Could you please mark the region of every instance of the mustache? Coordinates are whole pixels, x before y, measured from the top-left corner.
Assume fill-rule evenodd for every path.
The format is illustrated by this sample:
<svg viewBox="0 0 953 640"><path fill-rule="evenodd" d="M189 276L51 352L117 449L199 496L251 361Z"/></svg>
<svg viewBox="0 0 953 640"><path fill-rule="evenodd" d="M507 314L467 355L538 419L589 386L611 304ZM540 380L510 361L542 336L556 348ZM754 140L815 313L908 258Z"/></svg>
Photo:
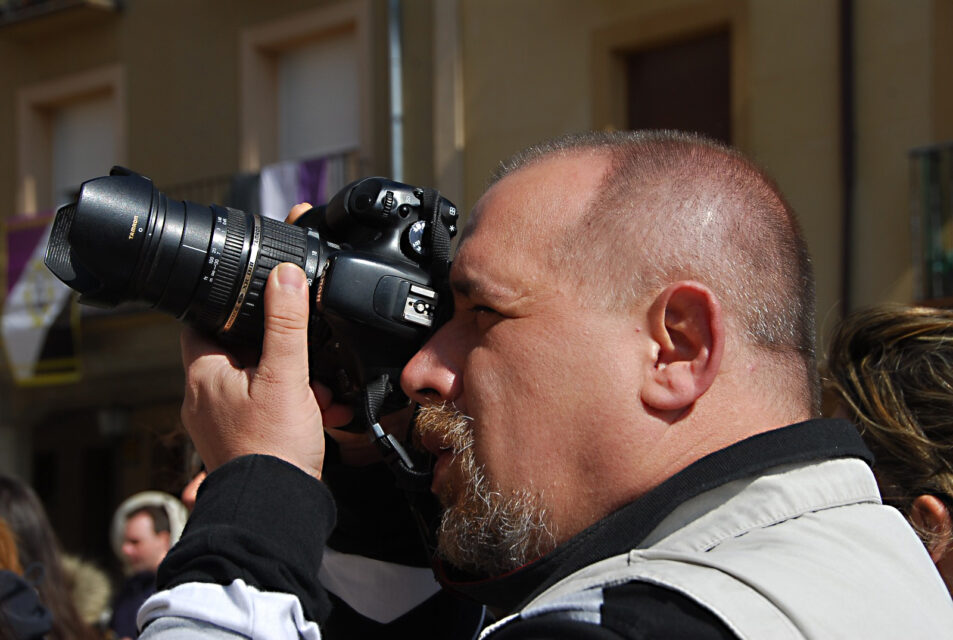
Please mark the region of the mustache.
<svg viewBox="0 0 953 640"><path fill-rule="evenodd" d="M449 449L453 455L458 455L472 447L474 440L472 426L472 418L462 413L448 403L422 405L418 408L413 435L414 445L421 451L425 450L421 441L428 436L435 437L440 444L441 448Z"/></svg>

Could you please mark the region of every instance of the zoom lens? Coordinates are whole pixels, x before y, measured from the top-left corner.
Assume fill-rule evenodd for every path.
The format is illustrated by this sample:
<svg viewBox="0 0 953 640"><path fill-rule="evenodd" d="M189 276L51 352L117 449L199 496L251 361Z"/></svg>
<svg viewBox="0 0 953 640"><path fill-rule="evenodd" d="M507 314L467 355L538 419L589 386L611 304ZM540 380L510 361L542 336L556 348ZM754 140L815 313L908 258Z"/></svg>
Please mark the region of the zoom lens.
<svg viewBox="0 0 953 640"><path fill-rule="evenodd" d="M76 202L57 211L45 260L47 267L66 284L80 293L80 302L109 308L126 301L140 301L205 330L222 333L244 342L257 343L262 333L262 296L269 271L281 262L293 262L304 269L310 285L327 256L317 232L229 208L171 200L157 190L147 178L117 167L108 176L84 182Z"/></svg>

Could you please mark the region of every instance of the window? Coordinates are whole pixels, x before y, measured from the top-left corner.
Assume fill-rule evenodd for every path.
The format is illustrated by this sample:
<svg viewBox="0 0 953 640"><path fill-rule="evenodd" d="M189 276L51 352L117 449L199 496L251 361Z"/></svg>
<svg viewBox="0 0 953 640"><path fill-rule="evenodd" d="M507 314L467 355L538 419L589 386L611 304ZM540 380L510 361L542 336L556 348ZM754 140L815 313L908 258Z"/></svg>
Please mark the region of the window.
<svg viewBox="0 0 953 640"><path fill-rule="evenodd" d="M360 145L359 96L356 43L353 31L327 37L281 54L278 59L278 160L298 159L357 149Z"/></svg>
<svg viewBox="0 0 953 640"><path fill-rule="evenodd" d="M729 30L718 32L626 54L627 94L627 127L634 129L677 129L698 132L729 144L731 140L730 72L731 68L730 50L731 40Z"/></svg>
<svg viewBox="0 0 953 640"><path fill-rule="evenodd" d="M945 143L915 149L910 152L911 190L912 194L912 231L914 264L916 276L916 300L922 304L947 307L953 302L953 143Z"/></svg>
<svg viewBox="0 0 953 640"><path fill-rule="evenodd" d="M51 137L51 202L55 208L74 200L78 186L85 180L104 174L116 163L115 105L109 95L87 99L61 107L50 114Z"/></svg>
<svg viewBox="0 0 953 640"><path fill-rule="evenodd" d="M253 172L275 162L357 150L365 159L373 148L371 114L372 101L369 62L369 3L364 0L354 0L336 4L249 29L242 34L242 115L241 170Z"/></svg>
<svg viewBox="0 0 953 640"><path fill-rule="evenodd" d="M592 124L596 129L668 128L695 131L744 149L747 141L746 122L741 107L749 60L749 8L742 3L700 0L688 6L654 10L647 7L629 19L616 20L592 32L593 77Z"/></svg>
<svg viewBox="0 0 953 640"><path fill-rule="evenodd" d="M123 86L120 67L114 66L59 79L21 90L18 95L18 197L16 214L30 216L50 210L70 198L83 180L105 174L111 166L123 162L125 141L123 95Z"/></svg>

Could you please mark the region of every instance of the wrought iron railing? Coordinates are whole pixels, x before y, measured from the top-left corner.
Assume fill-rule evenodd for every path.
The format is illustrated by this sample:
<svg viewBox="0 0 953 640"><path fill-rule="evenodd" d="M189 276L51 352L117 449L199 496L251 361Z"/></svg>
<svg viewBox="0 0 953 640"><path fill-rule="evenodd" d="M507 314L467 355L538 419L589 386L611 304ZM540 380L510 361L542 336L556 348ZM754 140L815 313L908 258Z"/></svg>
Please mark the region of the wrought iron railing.
<svg viewBox="0 0 953 640"><path fill-rule="evenodd" d="M40 18L66 10L86 8L100 10L115 11L120 8L120 0L0 0L0 27L7 25Z"/></svg>
<svg viewBox="0 0 953 640"><path fill-rule="evenodd" d="M248 172L208 177L168 186L158 184L159 189L172 199L179 200L187 200L201 204L218 204L252 212L260 212L257 199L259 195L257 183L261 180L262 172ZM329 197L346 184L363 176L366 172L358 151L348 151L337 154L332 154L322 157L334 166L326 180ZM315 206L324 203L314 202ZM303 159L302 163L310 161Z"/></svg>
<svg viewBox="0 0 953 640"><path fill-rule="evenodd" d="M953 299L953 142L949 142L915 149L910 152L913 256L916 278L916 297L918 301L938 304Z"/></svg>

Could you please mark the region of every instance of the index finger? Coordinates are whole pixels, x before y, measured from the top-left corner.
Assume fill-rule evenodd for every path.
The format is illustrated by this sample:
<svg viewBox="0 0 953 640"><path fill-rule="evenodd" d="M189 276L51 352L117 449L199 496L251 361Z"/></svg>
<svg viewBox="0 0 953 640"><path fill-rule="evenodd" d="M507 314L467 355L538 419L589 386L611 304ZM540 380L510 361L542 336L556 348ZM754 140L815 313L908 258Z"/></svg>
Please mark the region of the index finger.
<svg viewBox="0 0 953 640"><path fill-rule="evenodd" d="M305 213L313 208L311 204L305 202L294 205L286 219L286 223L292 224Z"/></svg>

